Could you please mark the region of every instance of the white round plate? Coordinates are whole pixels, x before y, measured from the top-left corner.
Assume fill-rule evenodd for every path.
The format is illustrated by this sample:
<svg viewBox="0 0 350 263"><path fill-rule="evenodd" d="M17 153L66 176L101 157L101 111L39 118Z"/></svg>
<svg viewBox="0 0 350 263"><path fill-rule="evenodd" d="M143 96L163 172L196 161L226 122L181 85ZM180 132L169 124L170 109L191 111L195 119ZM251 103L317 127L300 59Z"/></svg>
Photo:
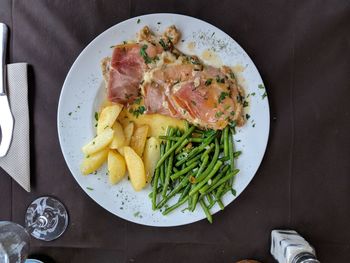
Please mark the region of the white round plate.
<svg viewBox="0 0 350 263"><path fill-rule="evenodd" d="M113 186L108 183L105 166L97 171L97 173L86 176L81 175L79 168L83 158L81 147L95 136L94 125L95 125L94 114L99 106L104 87L100 66L101 59L112 54L111 46L126 40L136 39L136 33L147 24L153 31L161 33L167 26L174 25L181 31L183 40L177 47L183 52L200 56L208 63L215 64L219 61L226 65L234 67L241 84L245 89L250 101L247 113L250 117L245 126L237 130L234 140L237 150L242 150L242 154L237 161L237 166L240 170L235 180L234 186L237 196L227 193L223 199L225 206L232 202L245 188L253 178L262 160L267 144L269 132L269 107L263 83L259 73L253 62L242 48L227 34L212 25L198 19L178 14L151 14L129 19L110 28L95 38L81 53L72 66L65 80L61 93L58 108L58 131L61 148L67 164L72 174L80 186L90 197L107 210L116 215L129 221L145 225L156 226L176 226L190 223L206 218L199 205L194 212L182 211L185 206L165 216L161 212L152 210L151 201L148 196L151 190L149 186L141 192L135 192L127 179ZM219 211L217 204L210 210L213 214ZM208 53L207 48L216 54Z"/></svg>

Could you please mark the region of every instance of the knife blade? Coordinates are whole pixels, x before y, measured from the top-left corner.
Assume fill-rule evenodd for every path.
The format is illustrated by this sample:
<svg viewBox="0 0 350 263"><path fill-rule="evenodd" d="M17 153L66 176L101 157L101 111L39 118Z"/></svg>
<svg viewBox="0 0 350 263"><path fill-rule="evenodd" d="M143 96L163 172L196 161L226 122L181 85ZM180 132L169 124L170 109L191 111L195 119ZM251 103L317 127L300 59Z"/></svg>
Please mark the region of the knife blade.
<svg viewBox="0 0 350 263"><path fill-rule="evenodd" d="M5 64L6 56L6 48L7 42L8 30L6 25L0 22L0 128L1 132L0 151L0 158L6 155L9 149L12 140L14 121L11 111L8 98L6 91L7 80L6 79L6 68Z"/></svg>

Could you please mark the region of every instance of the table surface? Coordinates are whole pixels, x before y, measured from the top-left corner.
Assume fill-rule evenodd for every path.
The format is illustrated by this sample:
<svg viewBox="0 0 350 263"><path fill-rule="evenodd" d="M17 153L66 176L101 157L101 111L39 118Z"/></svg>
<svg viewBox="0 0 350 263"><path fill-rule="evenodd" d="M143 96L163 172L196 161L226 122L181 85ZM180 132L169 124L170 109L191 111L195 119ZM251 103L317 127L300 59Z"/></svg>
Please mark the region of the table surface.
<svg viewBox="0 0 350 263"><path fill-rule="evenodd" d="M297 230L315 247L321 262L348 262L350 258L350 118L350 5L349 1L234 1L224 0L219 2L198 0L192 1L143 1L139 0L119 1L52 1L0 0L0 21L8 24L11 31L8 62L26 62L30 64L30 82L29 93L31 128L31 159L32 193L26 193L0 168L0 220L10 220L23 224L27 205L38 196L49 195L58 197L66 206L70 215L70 224L65 234L57 240L49 243L32 240L32 255L39 255L48 262L234 262L239 259L252 258L265 262L274 262L269 253L269 237L272 229L288 228ZM86 195L71 175L62 156L57 135L56 118L59 95L67 72L78 55L89 42L106 29L126 19L139 15L158 12L169 12L185 14L207 21L220 28L234 38L249 54L257 66L267 87L271 111L271 129L268 146L263 162L249 187L222 213L216 214L214 225L209 225L206 220L180 227L166 228L155 228L130 223L107 212Z"/></svg>

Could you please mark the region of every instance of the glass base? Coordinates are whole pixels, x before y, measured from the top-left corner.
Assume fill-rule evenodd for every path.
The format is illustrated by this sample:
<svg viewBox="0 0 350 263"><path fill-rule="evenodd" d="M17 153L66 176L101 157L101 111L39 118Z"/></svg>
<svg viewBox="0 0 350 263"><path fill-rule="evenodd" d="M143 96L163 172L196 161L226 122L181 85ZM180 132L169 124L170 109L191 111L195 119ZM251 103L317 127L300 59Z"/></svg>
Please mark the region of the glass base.
<svg viewBox="0 0 350 263"><path fill-rule="evenodd" d="M68 224L68 214L63 204L59 201L51 197L40 197L32 202L27 209L25 217L25 223L26 229L34 238L46 241L51 241L61 236L64 232Z"/></svg>

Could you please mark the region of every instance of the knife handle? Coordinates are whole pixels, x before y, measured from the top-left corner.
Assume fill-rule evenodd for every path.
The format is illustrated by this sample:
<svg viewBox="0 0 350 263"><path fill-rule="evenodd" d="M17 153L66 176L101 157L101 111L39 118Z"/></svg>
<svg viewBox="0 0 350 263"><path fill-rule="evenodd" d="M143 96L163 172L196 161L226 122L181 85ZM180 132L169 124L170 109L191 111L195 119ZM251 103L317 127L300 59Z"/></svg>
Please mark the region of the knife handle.
<svg viewBox="0 0 350 263"><path fill-rule="evenodd" d="M8 33L8 29L5 23L0 23L0 95L4 95L6 92L6 88L5 90L6 84L6 68L5 64L6 56L6 50Z"/></svg>

